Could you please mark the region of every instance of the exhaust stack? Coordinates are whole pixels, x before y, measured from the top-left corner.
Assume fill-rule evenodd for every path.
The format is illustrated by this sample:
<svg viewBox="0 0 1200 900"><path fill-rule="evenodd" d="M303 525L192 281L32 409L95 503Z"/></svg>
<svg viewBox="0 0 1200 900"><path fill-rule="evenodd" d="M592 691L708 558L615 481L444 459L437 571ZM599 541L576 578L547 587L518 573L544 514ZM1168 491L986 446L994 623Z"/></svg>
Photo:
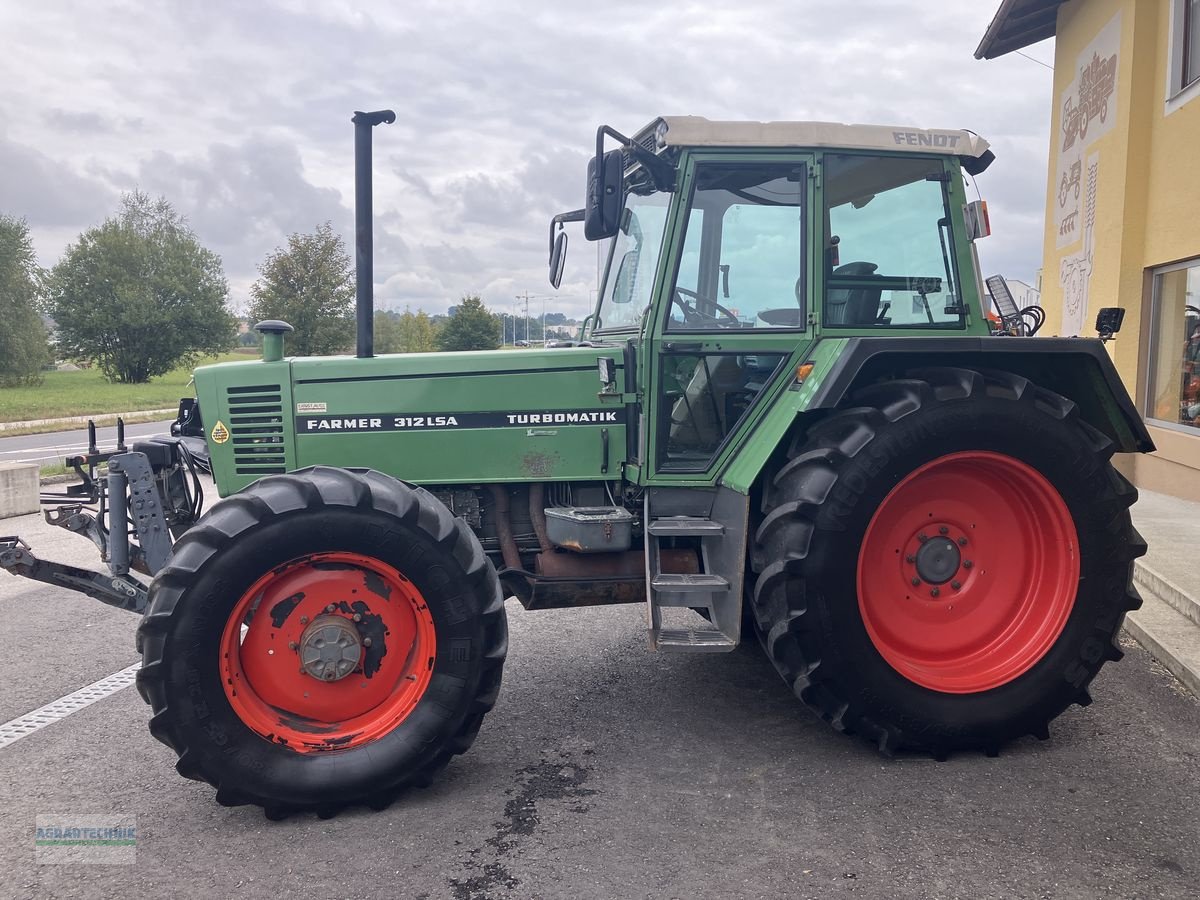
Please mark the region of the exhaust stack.
<svg viewBox="0 0 1200 900"><path fill-rule="evenodd" d="M372 128L377 124L392 124L397 117L392 109L368 112L356 111L352 118L355 128L355 162L356 280L357 358L369 358L373 356L373 220L372 197Z"/></svg>

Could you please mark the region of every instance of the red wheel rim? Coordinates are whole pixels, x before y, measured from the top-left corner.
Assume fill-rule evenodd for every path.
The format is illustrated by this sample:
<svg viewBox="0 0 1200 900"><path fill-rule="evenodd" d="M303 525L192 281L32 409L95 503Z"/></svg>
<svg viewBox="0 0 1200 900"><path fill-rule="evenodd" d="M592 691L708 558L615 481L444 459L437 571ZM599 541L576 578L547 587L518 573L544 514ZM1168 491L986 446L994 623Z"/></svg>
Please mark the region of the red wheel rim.
<svg viewBox="0 0 1200 900"><path fill-rule="evenodd" d="M239 599L222 633L219 666L226 696L240 720L262 737L301 752L349 749L374 741L393 730L413 711L429 684L435 657L435 632L432 618L419 590L394 568L374 558L346 552L328 552L293 560L260 577Z"/></svg>
<svg viewBox="0 0 1200 900"><path fill-rule="evenodd" d="M1079 552L1075 526L1063 498L1043 476L1023 462L998 453L973 451L950 454L925 464L904 478L883 500L868 526L858 558L857 579L860 612L869 637L883 658L906 679L933 690L952 693L989 691L1018 677L1040 660L1057 640L1071 612L1079 580Z"/></svg>

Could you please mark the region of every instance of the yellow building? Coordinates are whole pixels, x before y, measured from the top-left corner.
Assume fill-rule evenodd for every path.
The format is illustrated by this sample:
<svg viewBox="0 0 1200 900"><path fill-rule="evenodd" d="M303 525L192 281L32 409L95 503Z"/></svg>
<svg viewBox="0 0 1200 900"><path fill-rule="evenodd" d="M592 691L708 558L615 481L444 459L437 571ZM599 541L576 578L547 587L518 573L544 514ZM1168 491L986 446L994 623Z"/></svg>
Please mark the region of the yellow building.
<svg viewBox="0 0 1200 900"><path fill-rule="evenodd" d="M1108 348L1158 447L1156 454L1124 457L1121 465L1139 487L1200 501L1200 218L1200 0L1003 0L976 53L977 59L994 58L1056 35L1042 292L1048 320L1041 334L1092 335L1096 311L1112 305L1126 310L1124 328Z"/></svg>

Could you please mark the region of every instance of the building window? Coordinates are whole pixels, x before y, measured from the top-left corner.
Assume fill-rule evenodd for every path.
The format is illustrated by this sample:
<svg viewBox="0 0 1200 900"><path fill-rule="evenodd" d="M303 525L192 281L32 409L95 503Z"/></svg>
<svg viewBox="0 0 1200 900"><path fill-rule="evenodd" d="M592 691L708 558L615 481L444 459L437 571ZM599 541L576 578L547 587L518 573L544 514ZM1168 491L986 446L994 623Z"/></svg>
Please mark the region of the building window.
<svg viewBox="0 0 1200 900"><path fill-rule="evenodd" d="M1182 44L1181 77L1180 89L1185 88L1200 79L1200 0L1183 0Z"/></svg>
<svg viewBox="0 0 1200 900"><path fill-rule="evenodd" d="M1154 274L1147 417L1155 423L1200 434L1200 259L1156 270Z"/></svg>
<svg viewBox="0 0 1200 900"><path fill-rule="evenodd" d="M1166 79L1164 114L1170 115L1200 94L1200 0L1174 0L1170 3L1169 32L1169 52Z"/></svg>

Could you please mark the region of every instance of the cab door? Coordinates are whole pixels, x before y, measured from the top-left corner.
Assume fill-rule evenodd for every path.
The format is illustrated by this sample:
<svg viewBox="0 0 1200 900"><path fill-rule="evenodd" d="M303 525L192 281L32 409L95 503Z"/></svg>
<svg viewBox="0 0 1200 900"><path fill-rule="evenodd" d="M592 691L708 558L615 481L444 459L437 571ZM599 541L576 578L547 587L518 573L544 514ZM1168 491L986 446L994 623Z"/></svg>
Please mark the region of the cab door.
<svg viewBox="0 0 1200 900"><path fill-rule="evenodd" d="M649 324L643 371L646 382L647 427L644 459L650 483L707 485L715 483L724 467L748 439L770 400L794 380L794 370L814 340L813 307L817 284L810 236L816 234L814 160L812 154L694 153L684 159L681 189L685 201L676 205L672 244L668 249Z"/></svg>

